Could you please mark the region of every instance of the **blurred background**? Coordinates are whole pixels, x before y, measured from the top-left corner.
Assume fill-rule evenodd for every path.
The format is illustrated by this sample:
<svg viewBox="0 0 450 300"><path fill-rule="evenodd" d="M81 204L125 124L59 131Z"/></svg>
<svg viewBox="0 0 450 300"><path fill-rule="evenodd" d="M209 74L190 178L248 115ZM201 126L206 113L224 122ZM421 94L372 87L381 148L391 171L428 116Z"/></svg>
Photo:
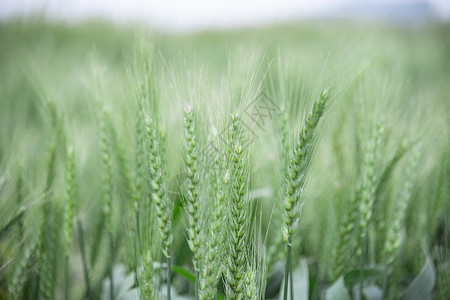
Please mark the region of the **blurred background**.
<svg viewBox="0 0 450 300"><path fill-rule="evenodd" d="M195 30L209 28L227 28L246 25L257 25L306 19L363 19L382 20L399 23L411 23L437 20L450 21L450 1L444 0L320 0L313 1L300 0L264 0L260 1L254 0L241 1L237 0L223 1L194 0L190 1L176 0L160 1L132 0L128 1L110 0L0 0L0 17L3 21L15 17L25 17L38 14L47 18L67 22L78 22L85 19L100 18L117 23L132 22L141 22L155 28L167 30Z"/></svg>

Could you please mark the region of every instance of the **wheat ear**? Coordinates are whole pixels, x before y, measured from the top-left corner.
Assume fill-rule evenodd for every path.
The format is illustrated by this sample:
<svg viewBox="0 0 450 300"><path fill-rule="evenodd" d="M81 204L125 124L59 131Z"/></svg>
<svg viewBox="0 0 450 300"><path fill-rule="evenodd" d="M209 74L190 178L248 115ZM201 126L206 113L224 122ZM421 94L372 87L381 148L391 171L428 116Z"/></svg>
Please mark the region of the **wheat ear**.
<svg viewBox="0 0 450 300"><path fill-rule="evenodd" d="M67 198L65 206L64 224L65 250L65 299L67 300L69 297L69 260L71 244L72 240L73 220L73 215L75 214L76 196L75 166L74 152L73 149L69 149L67 155L67 165L66 169L67 175L67 188L66 195L67 193Z"/></svg>
<svg viewBox="0 0 450 300"><path fill-rule="evenodd" d="M184 112L185 116L184 120L185 136L185 167L186 179L185 183L187 192L186 195L186 207L188 224L187 229L188 244L193 254L193 264L195 272L195 299L199 299L199 272L200 268L199 264L200 260L200 253L201 235L200 231L201 221L201 216L199 208L200 204L199 193L199 174L198 169L197 146L195 131L195 125L192 106L187 104Z"/></svg>
<svg viewBox="0 0 450 300"><path fill-rule="evenodd" d="M171 258L169 253L172 242L172 224L171 215L172 215L170 203L165 192L164 173L160 148L161 147L156 133L155 124L151 118L152 117L146 116L146 131L148 143L148 150L150 174L150 183L152 190L152 199L156 214L159 232L162 242L162 251L167 260L167 293L169 300L170 300L170 266Z"/></svg>
<svg viewBox="0 0 450 300"><path fill-rule="evenodd" d="M245 296L245 275L248 267L247 263L246 242L247 220L249 208L248 203L247 190L248 172L246 151L244 142L242 122L239 114L235 113L232 117L231 124L231 137L228 151L231 164L231 192L230 224L229 241L229 253L227 257L227 293L229 299L243 299Z"/></svg>
<svg viewBox="0 0 450 300"><path fill-rule="evenodd" d="M114 289L113 266L114 259L113 255L114 251L113 228L113 186L111 148L110 138L108 134L107 120L108 116L103 109L101 119L101 144L102 166L102 180L103 202L103 212L105 219L106 227L109 237L109 268L110 290L111 299L114 300Z"/></svg>
<svg viewBox="0 0 450 300"><path fill-rule="evenodd" d="M329 99L329 91L327 89L322 92L319 100L315 102L312 110L308 115L300 133L299 139L295 146L288 170L286 184L284 200L284 223L282 229L283 238L287 246L287 253L285 269L284 299L287 300L288 276L290 274L291 254L291 246L293 236L298 226L304 194L304 187L306 180L306 174L314 152L318 130L318 124L324 113Z"/></svg>

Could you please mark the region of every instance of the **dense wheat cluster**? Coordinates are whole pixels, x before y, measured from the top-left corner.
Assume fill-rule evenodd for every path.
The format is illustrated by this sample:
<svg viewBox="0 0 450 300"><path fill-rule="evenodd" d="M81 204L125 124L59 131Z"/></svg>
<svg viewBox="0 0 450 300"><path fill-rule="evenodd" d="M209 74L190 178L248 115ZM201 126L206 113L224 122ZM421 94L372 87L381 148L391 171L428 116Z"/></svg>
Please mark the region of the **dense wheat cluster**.
<svg viewBox="0 0 450 300"><path fill-rule="evenodd" d="M412 28L367 26L363 31L341 24L329 29L307 25L184 35L150 34L130 28L115 29L99 24L68 27L37 22L0 24L0 286L0 299L344 299L450 299L450 183L450 50L449 27L434 25Z"/></svg>

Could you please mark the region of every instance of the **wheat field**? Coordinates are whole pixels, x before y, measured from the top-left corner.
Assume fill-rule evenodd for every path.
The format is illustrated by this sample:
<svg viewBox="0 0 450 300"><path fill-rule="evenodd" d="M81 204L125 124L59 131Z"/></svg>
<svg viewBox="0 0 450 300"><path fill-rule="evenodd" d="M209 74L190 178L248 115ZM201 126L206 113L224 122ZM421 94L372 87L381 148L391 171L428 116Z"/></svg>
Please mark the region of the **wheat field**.
<svg viewBox="0 0 450 300"><path fill-rule="evenodd" d="M441 23L415 26L313 22L228 31L221 30L179 34L154 32L134 25L118 27L94 22L69 26L38 20L1 22L0 28L0 299L388 299L449 299L450 295L450 27Z"/></svg>

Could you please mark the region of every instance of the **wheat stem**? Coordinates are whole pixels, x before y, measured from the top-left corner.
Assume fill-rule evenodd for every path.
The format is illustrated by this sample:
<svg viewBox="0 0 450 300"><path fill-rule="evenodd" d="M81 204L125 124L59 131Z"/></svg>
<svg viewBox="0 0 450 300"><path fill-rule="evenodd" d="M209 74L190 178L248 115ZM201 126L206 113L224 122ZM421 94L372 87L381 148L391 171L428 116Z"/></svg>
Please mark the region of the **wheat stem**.
<svg viewBox="0 0 450 300"><path fill-rule="evenodd" d="M285 266L284 286L283 300L287 300L288 296L288 288L290 279L291 267L291 248L292 248L290 243L288 243L286 244L287 250L287 254ZM292 287L292 283L291 281L291 285ZM292 294L291 292L291 296L292 298Z"/></svg>

